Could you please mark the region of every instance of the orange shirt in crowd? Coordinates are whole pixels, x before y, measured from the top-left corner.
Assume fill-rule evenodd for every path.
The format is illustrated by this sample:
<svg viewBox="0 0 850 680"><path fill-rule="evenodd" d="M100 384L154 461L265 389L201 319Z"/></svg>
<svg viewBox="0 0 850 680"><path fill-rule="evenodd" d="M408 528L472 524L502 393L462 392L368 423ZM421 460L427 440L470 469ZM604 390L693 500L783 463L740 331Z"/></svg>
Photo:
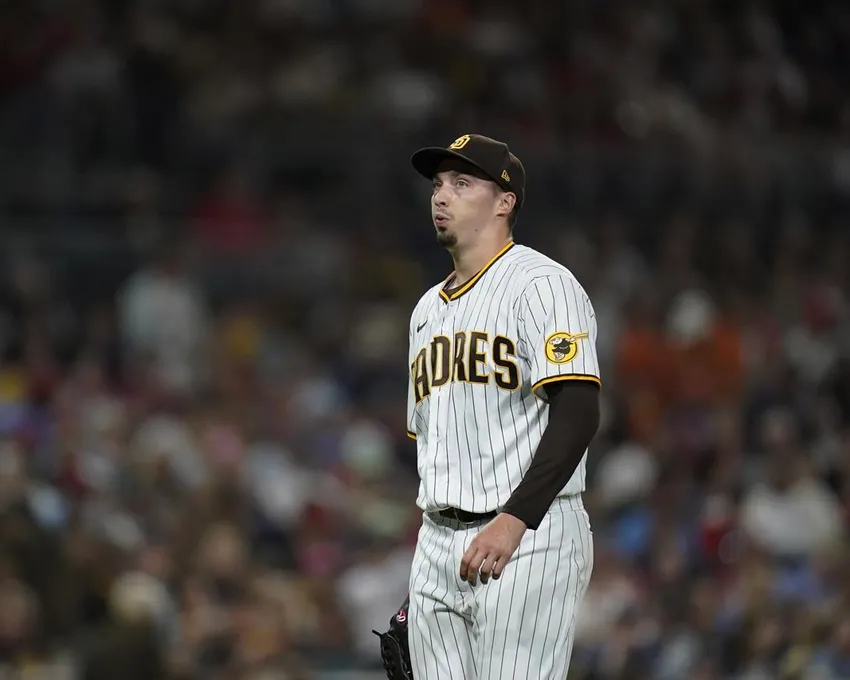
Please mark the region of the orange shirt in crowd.
<svg viewBox="0 0 850 680"><path fill-rule="evenodd" d="M629 327L621 336L616 355L617 382L626 397L632 436L643 441L652 439L660 423L661 413L673 404L687 401L714 404L728 403L737 399L742 391L744 379L743 372L742 340L740 330L734 323L723 320L716 324L709 336L702 341L685 345L678 345L670 341L661 330L647 325Z"/></svg>

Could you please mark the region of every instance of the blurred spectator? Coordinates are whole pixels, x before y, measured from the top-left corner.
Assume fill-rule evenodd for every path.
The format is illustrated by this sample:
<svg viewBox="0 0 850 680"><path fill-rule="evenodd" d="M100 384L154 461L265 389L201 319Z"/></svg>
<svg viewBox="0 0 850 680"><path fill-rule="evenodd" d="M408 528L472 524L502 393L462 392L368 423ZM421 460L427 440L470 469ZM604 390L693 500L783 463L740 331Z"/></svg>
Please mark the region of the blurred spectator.
<svg viewBox="0 0 850 680"><path fill-rule="evenodd" d="M762 432L765 462L765 478L751 488L743 500L742 513L743 526L757 544L777 556L790 557L810 556L817 551L827 548L841 537L844 530L840 508L834 493L813 474L799 449L798 436L788 413L776 412L765 415Z"/></svg>
<svg viewBox="0 0 850 680"><path fill-rule="evenodd" d="M196 288L187 269L185 250L180 245L162 244L150 264L136 273L126 284L120 295L120 307L121 331L133 360L149 365L165 388L181 394L198 388L204 377L204 357L207 351L207 313L201 292Z"/></svg>
<svg viewBox="0 0 850 680"><path fill-rule="evenodd" d="M380 652L374 645L375 637L371 631L386 628L393 613L406 597L412 550L378 545L365 547L355 566L345 571L339 581L338 592L344 612L354 635L354 644L359 655L371 661L380 669Z"/></svg>
<svg viewBox="0 0 850 680"><path fill-rule="evenodd" d="M120 577L112 586L110 597L110 623L95 640L88 656L84 661L81 677L87 680L113 678L118 667L123 676L133 678L150 678L161 677L165 669L164 655L156 625L162 626L168 613L169 597L163 585L152 578L141 574L128 573Z"/></svg>
<svg viewBox="0 0 850 680"><path fill-rule="evenodd" d="M235 163L217 172L208 192L201 197L192 220L198 241L210 257L222 260L254 254L268 244L269 217L252 190L252 183L246 168Z"/></svg>

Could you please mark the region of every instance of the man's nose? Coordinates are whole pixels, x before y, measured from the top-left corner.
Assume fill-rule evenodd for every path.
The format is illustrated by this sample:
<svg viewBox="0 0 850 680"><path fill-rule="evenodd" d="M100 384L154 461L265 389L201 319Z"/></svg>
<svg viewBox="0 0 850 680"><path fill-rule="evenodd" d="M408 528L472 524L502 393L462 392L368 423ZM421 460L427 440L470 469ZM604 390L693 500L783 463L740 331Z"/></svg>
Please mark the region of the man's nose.
<svg viewBox="0 0 850 680"><path fill-rule="evenodd" d="M444 186L437 189L434 194L433 199L434 204L440 206L445 206L447 203L447 194Z"/></svg>

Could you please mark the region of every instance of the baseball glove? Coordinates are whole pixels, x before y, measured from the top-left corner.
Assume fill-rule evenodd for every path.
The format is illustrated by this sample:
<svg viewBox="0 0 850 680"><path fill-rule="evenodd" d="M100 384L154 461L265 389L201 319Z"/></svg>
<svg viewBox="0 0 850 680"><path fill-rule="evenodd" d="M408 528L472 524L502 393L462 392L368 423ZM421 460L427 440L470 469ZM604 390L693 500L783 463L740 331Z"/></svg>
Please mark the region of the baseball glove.
<svg viewBox="0 0 850 680"><path fill-rule="evenodd" d="M408 618L409 596L390 620L388 630L383 633L372 630L380 638L380 652L388 680L413 680L408 639Z"/></svg>

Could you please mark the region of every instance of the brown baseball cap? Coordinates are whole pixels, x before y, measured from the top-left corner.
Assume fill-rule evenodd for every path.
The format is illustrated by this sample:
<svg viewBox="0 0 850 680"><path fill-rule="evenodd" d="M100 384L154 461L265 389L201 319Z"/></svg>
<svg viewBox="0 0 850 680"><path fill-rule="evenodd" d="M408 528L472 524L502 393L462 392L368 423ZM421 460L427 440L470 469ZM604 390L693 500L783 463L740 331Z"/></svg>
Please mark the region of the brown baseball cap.
<svg viewBox="0 0 850 680"><path fill-rule="evenodd" d="M458 138L447 147L426 147L415 152L411 158L412 165L420 174L429 179L433 179L441 163L448 159L459 159L476 168L505 191L515 193L517 200L517 209L524 203L526 177L524 167L519 159L511 152L507 144L482 135L466 134Z"/></svg>

